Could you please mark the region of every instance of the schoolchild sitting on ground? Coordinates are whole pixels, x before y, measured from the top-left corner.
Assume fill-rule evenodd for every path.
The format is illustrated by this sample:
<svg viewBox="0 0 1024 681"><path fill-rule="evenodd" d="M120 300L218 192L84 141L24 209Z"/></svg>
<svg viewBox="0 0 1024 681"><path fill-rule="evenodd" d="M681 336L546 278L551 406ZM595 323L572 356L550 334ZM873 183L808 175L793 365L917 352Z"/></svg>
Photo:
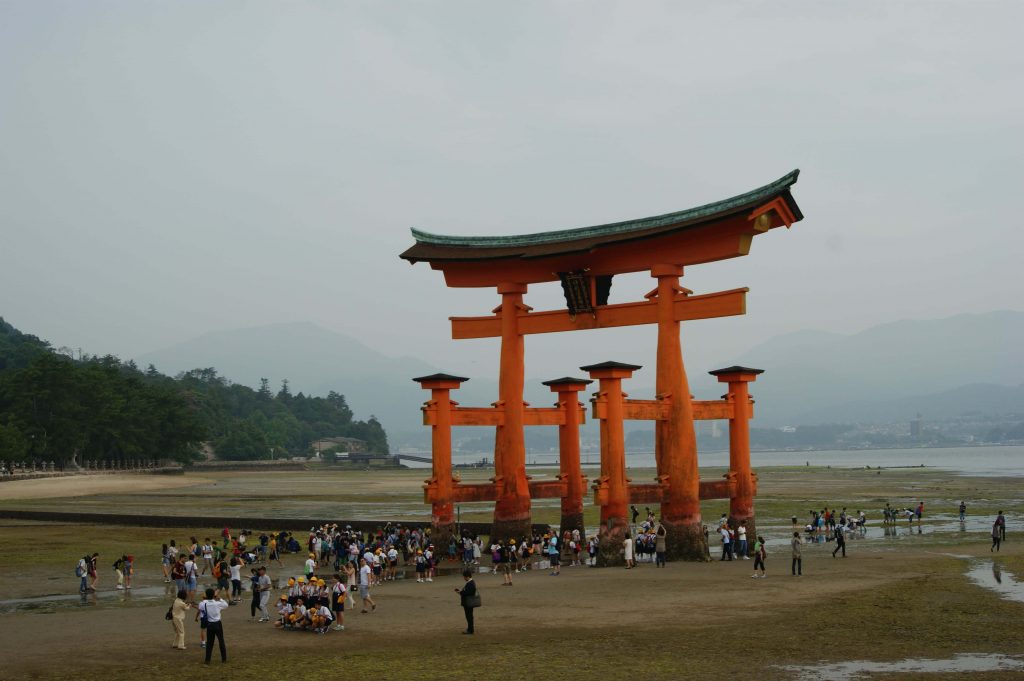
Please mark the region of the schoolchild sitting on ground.
<svg viewBox="0 0 1024 681"><path fill-rule="evenodd" d="M292 605L289 602L287 595L282 594L279 599L277 610L279 616L278 620L274 623L274 627L282 628L290 625L290 616L293 611Z"/></svg>
<svg viewBox="0 0 1024 681"><path fill-rule="evenodd" d="M306 628L307 610L303 598L299 597L288 618L289 628L299 629Z"/></svg>
<svg viewBox="0 0 1024 681"><path fill-rule="evenodd" d="M315 610L311 610L310 618L312 629L320 634L325 634L329 629L329 625L333 620L333 616L330 609L325 605L320 604Z"/></svg>

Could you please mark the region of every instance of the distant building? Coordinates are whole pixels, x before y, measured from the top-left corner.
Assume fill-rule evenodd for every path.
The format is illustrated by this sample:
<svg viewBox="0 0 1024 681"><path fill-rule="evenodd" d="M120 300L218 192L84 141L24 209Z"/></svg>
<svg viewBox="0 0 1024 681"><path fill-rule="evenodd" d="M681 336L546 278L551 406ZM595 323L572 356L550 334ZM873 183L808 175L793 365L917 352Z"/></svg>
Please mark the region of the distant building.
<svg viewBox="0 0 1024 681"><path fill-rule="evenodd" d="M346 437L330 437L316 440L311 443L311 449L318 454L330 452L335 452L350 453L355 452L362 453L367 451L368 446L367 442L359 439Z"/></svg>
<svg viewBox="0 0 1024 681"><path fill-rule="evenodd" d="M922 416L919 412L914 420L910 420L910 436L913 438L920 438L922 433Z"/></svg>

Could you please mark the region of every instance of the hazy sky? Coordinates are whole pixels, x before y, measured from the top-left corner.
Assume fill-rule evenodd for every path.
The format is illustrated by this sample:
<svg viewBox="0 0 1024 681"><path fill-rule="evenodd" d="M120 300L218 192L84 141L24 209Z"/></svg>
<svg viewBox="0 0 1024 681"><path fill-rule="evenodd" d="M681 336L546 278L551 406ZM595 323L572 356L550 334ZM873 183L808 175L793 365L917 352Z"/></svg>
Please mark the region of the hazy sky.
<svg viewBox="0 0 1024 681"><path fill-rule="evenodd" d="M55 343L130 357L216 329L307 320L348 333L389 354L417 354L442 367L475 375L497 371L494 341L450 341L447 315L487 313L498 301L494 291L446 289L439 273L397 259L410 242L409 226L453 234L508 234L588 225L678 210L752 189L798 167L803 171L793 192L807 219L756 238L749 257L689 269L683 283L698 293L750 285L747 317L686 324L684 344L696 357L726 360L771 335L808 328L847 332L893 320L1020 307L1023 242L1019 204L1024 171L1024 3L1016 2L616 2L118 2L2 0L0 10L0 316ZM653 348L654 328L530 338L529 375L564 374L584 360L643 361ZM617 277L611 302L637 299L654 285L648 276ZM562 307L557 284L531 289L526 301L538 309Z"/></svg>

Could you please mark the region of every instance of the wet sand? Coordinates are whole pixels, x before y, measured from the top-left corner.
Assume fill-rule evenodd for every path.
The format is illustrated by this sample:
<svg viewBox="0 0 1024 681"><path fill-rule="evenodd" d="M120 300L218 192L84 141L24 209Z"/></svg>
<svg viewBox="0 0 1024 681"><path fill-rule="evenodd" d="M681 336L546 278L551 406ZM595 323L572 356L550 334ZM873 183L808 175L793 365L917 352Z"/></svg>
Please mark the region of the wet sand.
<svg viewBox="0 0 1024 681"><path fill-rule="evenodd" d="M26 500L62 498L129 493L142 493L186 487L210 482L208 478L195 476L143 474L112 474L108 475L83 475L8 481L0 484L0 500Z"/></svg>

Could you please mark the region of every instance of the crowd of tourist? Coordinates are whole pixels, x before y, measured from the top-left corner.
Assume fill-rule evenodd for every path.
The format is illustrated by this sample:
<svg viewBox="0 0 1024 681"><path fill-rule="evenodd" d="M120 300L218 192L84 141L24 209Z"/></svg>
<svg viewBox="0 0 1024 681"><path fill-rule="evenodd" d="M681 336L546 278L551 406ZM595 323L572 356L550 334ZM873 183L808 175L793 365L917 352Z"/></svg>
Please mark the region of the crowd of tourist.
<svg viewBox="0 0 1024 681"><path fill-rule="evenodd" d="M246 591L251 595L249 618L254 623L272 622L275 629L323 634L345 630L345 610L368 614L377 611L374 590L413 573L418 584L432 583L444 563L461 568L466 586L456 590L466 611L467 633L473 633L472 609L481 602L472 575L480 571L502 575L502 586L513 586L513 575L535 569L558 577L564 560L567 566L597 566L598 537L576 529L538 531L524 537L486 538L467 530L445 538L444 551L438 551L429 530L389 523L369 533L326 523L298 536L290 532L233 532L225 526L217 540L192 536L182 546L173 538L161 548L163 582L174 585L175 597L166 615L174 627L174 648L185 648L184 615L192 609L200 632L200 645L207 649L207 663L215 642L226 660L221 612L228 606L240 604ZM827 507L810 511L802 527L794 515L791 548L793 576L802 576L803 541L836 541L832 557L846 556L846 538L866 534L867 515L861 510L852 513ZM648 508L644 520L632 506L633 522L624 533L622 558L627 570L648 562L664 568L668 532ZM721 543L721 561L754 559L753 578L766 578L767 549L764 536L749 537L746 521L731 524L723 513L715 531ZM83 593L97 589L100 554L83 555L75 569ZM117 589L131 590L136 558L124 553L113 562ZM887 503L881 514L886 527L904 518L921 523L925 504L898 509ZM268 567L284 568L284 554L304 556L297 573L280 582L269 577ZM998 551L1006 533L1006 518L1001 510L992 525L992 551ZM966 517L966 503L960 502L957 512L962 523ZM271 604L274 590L280 591Z"/></svg>

